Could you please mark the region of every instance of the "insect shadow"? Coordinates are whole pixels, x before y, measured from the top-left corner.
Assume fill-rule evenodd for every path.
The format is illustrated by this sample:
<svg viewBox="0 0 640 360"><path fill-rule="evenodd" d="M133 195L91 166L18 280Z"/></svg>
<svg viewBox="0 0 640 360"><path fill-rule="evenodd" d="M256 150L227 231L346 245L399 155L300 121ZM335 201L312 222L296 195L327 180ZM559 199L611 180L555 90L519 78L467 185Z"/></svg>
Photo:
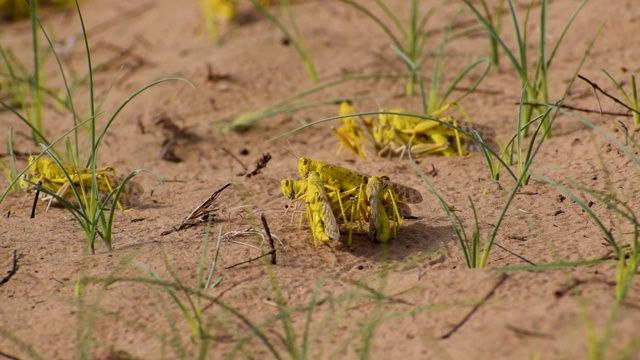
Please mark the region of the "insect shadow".
<svg viewBox="0 0 640 360"><path fill-rule="evenodd" d="M403 226L398 229L397 236L389 241L387 245L371 241L367 234L362 234L354 232L352 240L353 244L352 249L349 251L354 255L361 257L375 259L380 259L384 246L388 246L389 251L388 258L391 261L401 261L413 256L426 252L434 251L440 248L444 243L448 243L455 235L451 226L436 226L427 224L422 218L418 220L406 220ZM337 250L348 249L346 241L337 246ZM343 233L341 237L346 238L347 235Z"/></svg>

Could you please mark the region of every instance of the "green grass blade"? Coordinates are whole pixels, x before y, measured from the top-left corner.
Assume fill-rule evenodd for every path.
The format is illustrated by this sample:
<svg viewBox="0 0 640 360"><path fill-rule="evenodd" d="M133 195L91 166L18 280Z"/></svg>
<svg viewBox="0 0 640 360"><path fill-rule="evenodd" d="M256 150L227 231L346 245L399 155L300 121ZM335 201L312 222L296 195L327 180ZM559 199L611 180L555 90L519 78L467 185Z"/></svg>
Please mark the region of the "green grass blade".
<svg viewBox="0 0 640 360"><path fill-rule="evenodd" d="M475 60L470 64L466 66L458 73L449 86L442 95L438 108L444 106L448 98L451 94L456 88L459 83L465 78L467 74L477 66L484 62L487 64L484 70L481 74L469 88L465 92L451 102L459 102L467 96L474 92L475 90L480 84L488 73L491 68L491 63L489 59L485 57L482 57Z"/></svg>
<svg viewBox="0 0 640 360"><path fill-rule="evenodd" d="M5 339L12 343L19 348L25 353L29 355L33 359L44 359L33 347L33 346L18 337L14 334L8 330L1 326L0 327L0 336ZM17 357L11 357L7 354L3 352L2 355L8 359L20 359Z"/></svg>
<svg viewBox="0 0 640 360"><path fill-rule="evenodd" d="M311 59L305 49L301 45L298 38L294 37L279 20L268 11L259 1L255 0L250 0L255 7L265 16L284 34L287 39L289 39L291 44L302 60L306 67L313 82L317 82L318 78L312 63L308 63ZM287 8L287 5L284 5L285 9Z"/></svg>
<svg viewBox="0 0 640 360"><path fill-rule="evenodd" d="M347 99L348 98L335 98L314 102L302 103L298 103L276 108L270 107L254 112L246 113L241 117L236 119L237 123L234 120L234 124L230 125L232 128L236 123L235 128L246 128L256 123L256 122L282 114L295 112L301 110L318 107L326 105L331 105L339 104L343 101L359 101L365 99L370 99L373 97L367 96L360 96Z"/></svg>
<svg viewBox="0 0 640 360"><path fill-rule="evenodd" d="M440 85L444 71L444 65L441 64L443 58L444 48L448 40L448 36L453 25L459 13L458 11L447 27L444 36L437 49L435 61L433 68L433 72L431 84L425 113L429 114L434 112L441 107L440 102L438 102L438 96ZM415 75L418 71L413 59L409 57L410 62L403 58L409 67Z"/></svg>
<svg viewBox="0 0 640 360"><path fill-rule="evenodd" d="M82 31L85 50L85 54L87 63L88 75L89 100L90 128L90 138L91 154L85 167L91 169L93 174L95 175L96 161L97 151L95 135L96 135L95 120L96 116L94 100L94 86L91 55L86 29L78 1L79 0L74 0L75 2L76 8ZM95 180L95 176L93 176L93 186L97 188L97 184Z"/></svg>
<svg viewBox="0 0 640 360"><path fill-rule="evenodd" d="M398 18L381 0L374 0L378 6L383 12L392 22L399 33L400 33L406 44L409 44L410 40L409 41L410 36L405 29Z"/></svg>
<svg viewBox="0 0 640 360"><path fill-rule="evenodd" d="M161 83L171 81L178 81L183 82L194 88L196 87L192 83L185 79L177 77L169 77L167 78L163 78L152 82L140 88L121 103L110 117L99 134L98 138L94 140L92 151L92 155L87 163L89 165L93 163L95 167L95 157L98 152L99 147L102 143L104 137L107 131L117 116L123 109L126 105L141 93L150 88Z"/></svg>
<svg viewBox="0 0 640 360"><path fill-rule="evenodd" d="M518 20L516 11L515 11L512 0L508 0L510 12L513 20L516 31L518 52L519 52L521 69L523 73L520 75L523 82L529 80L528 70L527 48L526 50L527 42L527 32L530 15L532 9L534 5L534 0L531 0L526 12L523 26L523 30L521 30Z"/></svg>
<svg viewBox="0 0 640 360"><path fill-rule="evenodd" d="M384 22L365 7L351 0L337 0L351 6L361 12L376 23L387 35L396 47L400 49L404 49L402 44L393 33L386 25Z"/></svg>
<svg viewBox="0 0 640 360"><path fill-rule="evenodd" d="M309 89L293 95L269 105L261 110L254 112L259 114L255 117L249 117L245 119L238 119L224 129L226 130L238 130L247 128L257 121L261 119L260 114L277 111L273 109L277 109L296 100L331 87L350 81L359 80L366 80L388 78L403 78L407 75L383 75L376 74L372 75L348 75L339 79L333 80L314 86Z"/></svg>
<svg viewBox="0 0 640 360"><path fill-rule="evenodd" d="M540 79L536 76L535 80L536 92L538 94L542 93L542 95L537 97L538 100L541 100L546 103L548 101L547 78L548 68L546 44L547 30L547 0L542 0L541 4L540 23L539 49L538 58L538 65L541 71L540 74Z"/></svg>
<svg viewBox="0 0 640 360"><path fill-rule="evenodd" d="M470 195L468 198L471 207L474 220L474 225L472 237L471 247L472 251L471 250L473 266L475 268L480 265L480 246L481 248L480 239L480 227L475 206Z"/></svg>
<svg viewBox="0 0 640 360"><path fill-rule="evenodd" d="M547 68L550 67L551 63L554 58L557 51L567 32L569 28L575 19L578 14L586 4L589 0L583 0L580 4L574 11L571 15L564 27L550 54L548 59L546 60L546 64Z"/></svg>
<svg viewBox="0 0 640 360"><path fill-rule="evenodd" d="M491 23L472 5L471 0L464 0L464 2L471 10L479 21L484 27L492 38L498 43L509 59L517 73L520 77L521 81L526 81L526 74L524 71L524 64L519 63L515 56L496 31ZM517 19L513 5L511 0L508 1L511 13L515 20L517 25ZM519 44L521 41L521 36L518 26L516 32L519 39Z"/></svg>
<svg viewBox="0 0 640 360"><path fill-rule="evenodd" d="M474 264L467 242L467 237L459 217L453 212L452 212L450 207L439 193L435 187L418 166L413 158L411 150L411 145L410 143L407 153L411 165L414 170L427 185L438 200L443 210L444 210L448 217L464 256L468 268L473 268Z"/></svg>
<svg viewBox="0 0 640 360"><path fill-rule="evenodd" d="M4 106L3 107L11 112L15 115L26 125L30 128L35 135L37 137L43 141L41 142L48 146L50 144L43 135L37 127L33 124L26 118L23 116L15 109L11 106L2 101L0 101L0 105Z"/></svg>
<svg viewBox="0 0 640 360"><path fill-rule="evenodd" d="M428 114L428 107L425 90L420 71L417 68L415 64L401 49L396 47L392 47L392 50L398 54L405 62L412 73L411 80L415 79L419 86L422 105L422 109L423 113Z"/></svg>
<svg viewBox="0 0 640 360"><path fill-rule="evenodd" d="M310 55L307 47L304 41L304 38L291 11L289 0L281 0L280 3L289 20L289 22L294 31L295 35L294 43L297 43L301 51L300 55L307 70L313 82L317 83L319 80L314 64Z"/></svg>
<svg viewBox="0 0 640 360"><path fill-rule="evenodd" d="M630 98L628 93L623 88L621 83L614 79L612 75L604 69L600 69L612 82L616 88L623 96L627 104L627 105L631 105L631 98Z"/></svg>
<svg viewBox="0 0 640 360"><path fill-rule="evenodd" d="M56 50L55 51L55 46L49 35L45 30L44 27L38 18L34 18L46 39L50 49L53 54L57 64L59 73L61 75L66 93L67 97L66 101L61 99L60 98L60 102L64 101L66 107L69 109L73 116L73 125L75 126L77 123L79 118L77 114L73 103L73 99L71 91L62 63ZM76 159L79 149L77 132L74 131L75 145L75 149ZM83 31L86 40L86 33L84 33L84 25L81 18L81 24L83 27ZM90 80L92 80L92 73L90 70L89 73ZM90 91L92 91L92 86L90 86ZM79 12L79 6L78 9Z"/></svg>
<svg viewBox="0 0 640 360"><path fill-rule="evenodd" d="M108 214L105 219L103 230L105 234L105 242L108 243L108 247L111 248L111 236L116 209L118 208L117 204L121 195L129 181L140 173L145 173L153 175L157 179L161 186L165 186L160 176L155 172L145 169L137 169L129 173L123 178L121 182L99 205L99 213L102 214L102 209L109 208ZM98 198L97 193L94 198ZM97 184L95 184L96 188L97 190ZM95 180L95 177L91 180Z"/></svg>
<svg viewBox="0 0 640 360"><path fill-rule="evenodd" d="M204 288L206 289L217 286L220 282L222 278L221 276L212 286L211 283L212 277L216 266L219 254L220 246L221 246L222 234L223 226L221 226L219 230L215 251L214 257L212 263L211 268L206 281Z"/></svg>
<svg viewBox="0 0 640 360"><path fill-rule="evenodd" d="M196 320L192 317L187 308L179 298L173 288L164 283L156 272L146 265L136 260L133 260L134 265L135 265L150 275L155 280L161 285L164 290L170 297L175 304L179 309L189 326L192 331L192 334L197 337L198 334ZM182 289L182 285L178 283L178 289ZM165 262L166 260L166 254L165 256Z"/></svg>
<svg viewBox="0 0 640 360"><path fill-rule="evenodd" d="M40 90L39 92L41 77L41 71L42 63L40 57L40 53L38 37L38 33L36 27L37 18L36 9L37 9L35 0L29 0L29 6L31 22L32 46L33 63L34 69L33 82L31 87L32 97L32 104L34 112L35 112L33 120L35 121L35 126L41 134L43 130L42 119L42 98ZM36 145L43 141L43 139L37 137L37 133L34 133L34 144Z"/></svg>
<svg viewBox="0 0 640 360"><path fill-rule="evenodd" d="M571 118L577 121L595 131L601 135L614 145L621 151L638 167L640 167L640 160L635 154L633 150L626 146L625 146L612 135L605 131L601 128L592 123L586 119L579 116L572 112L561 110L560 111L562 114ZM640 145L633 140L636 146Z"/></svg>
<svg viewBox="0 0 640 360"><path fill-rule="evenodd" d="M13 187L15 191L19 191L20 189L19 185L15 181L18 177L17 173L18 173L17 169L15 152L14 145L14 134L12 126L10 129L8 143L9 154L10 158L9 179L10 182L14 183L14 187Z"/></svg>
<svg viewBox="0 0 640 360"><path fill-rule="evenodd" d="M597 226L600 229L606 240L613 249L618 256L622 255L619 247L616 243L611 233L607 228L593 212L587 204L565 187L557 182L549 178L539 174L531 173L532 176L548 183L553 186L559 190L565 195L582 208L585 213L587 213L592 220Z"/></svg>
<svg viewBox="0 0 640 360"><path fill-rule="evenodd" d="M492 271L500 273L539 271L545 271L572 268L586 266L591 266L609 263L613 261L609 259L588 259L586 260L582 260L550 263L546 264L531 265L513 266L497 268L492 270Z"/></svg>
<svg viewBox="0 0 640 360"><path fill-rule="evenodd" d="M631 76L631 80L632 92L633 101L631 103L631 107L636 111L633 113L634 121L635 125L636 125L640 124L640 112L639 114L640 108L638 102L638 93L636 83L637 74L633 73Z"/></svg>

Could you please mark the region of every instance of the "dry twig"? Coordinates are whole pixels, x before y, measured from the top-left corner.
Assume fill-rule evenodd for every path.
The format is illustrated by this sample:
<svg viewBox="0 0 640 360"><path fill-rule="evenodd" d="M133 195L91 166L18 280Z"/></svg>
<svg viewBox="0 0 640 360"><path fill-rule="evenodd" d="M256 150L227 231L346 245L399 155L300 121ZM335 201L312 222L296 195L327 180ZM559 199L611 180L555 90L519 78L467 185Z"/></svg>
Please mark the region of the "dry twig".
<svg viewBox="0 0 640 360"><path fill-rule="evenodd" d="M217 198L221 192L231 185L230 182L210 195L208 199L207 199L198 206L183 220L179 226L165 231L161 233L161 236L167 235L175 231L179 231L193 226L207 222L209 215L213 215L213 212L217 210L217 208L213 208L212 206L214 202Z"/></svg>
<svg viewBox="0 0 640 360"><path fill-rule="evenodd" d="M489 298L493 296L495 292L505 281L509 276L506 274L501 274L501 278L499 280L481 301L477 303L469 313L455 326L448 332L444 335L439 338L443 339L447 339L467 322L471 317Z"/></svg>
<svg viewBox="0 0 640 360"><path fill-rule="evenodd" d="M269 245L270 249L269 253L271 256L271 264L276 265L276 251L273 238L270 232L268 227L266 218L263 212L261 215L261 219L265 232L267 235L269 241Z"/></svg>
<svg viewBox="0 0 640 360"><path fill-rule="evenodd" d="M18 268L17 263L17 253L15 249L13 252L12 268L6 273L8 273L4 278L0 280L0 286L8 282L11 277L16 273Z"/></svg>
<svg viewBox="0 0 640 360"><path fill-rule="evenodd" d="M252 171L245 175L245 177L249 178L258 174L259 174L262 169L266 168L267 164L271 159L272 158L269 152L268 154L263 154L261 158L257 161L256 166L256 168Z"/></svg>
<svg viewBox="0 0 640 360"><path fill-rule="evenodd" d="M622 106L626 109L632 112L634 112L640 114L640 112L639 112L626 104L617 98L603 90L604 89L600 88L598 84L579 74L576 76L589 84L594 89L594 93L595 93L597 98L597 91L601 92L604 95L612 100L616 103ZM598 99L598 104L600 108L600 103ZM629 115L624 115L627 116Z"/></svg>
<svg viewBox="0 0 640 360"><path fill-rule="evenodd" d="M261 219L264 231L268 240L269 251L256 257L225 267L225 269L229 269L248 263L258 260L266 256L270 256L270 260L271 264L276 265L276 249L274 243L274 237L276 238L281 245L283 245L281 241L276 236L272 236L268 227L266 218L263 212L261 215ZM234 235L249 233L254 233L259 234L262 238L264 243L265 237L263 233L258 230L250 228L242 232L234 232ZM223 237L227 235L226 233Z"/></svg>

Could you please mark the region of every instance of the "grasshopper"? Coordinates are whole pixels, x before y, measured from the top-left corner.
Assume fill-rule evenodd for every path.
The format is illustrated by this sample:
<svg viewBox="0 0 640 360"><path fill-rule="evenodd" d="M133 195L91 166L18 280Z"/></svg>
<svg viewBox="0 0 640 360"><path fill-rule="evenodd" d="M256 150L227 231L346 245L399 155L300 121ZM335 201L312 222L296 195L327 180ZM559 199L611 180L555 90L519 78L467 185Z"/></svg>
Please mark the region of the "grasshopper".
<svg viewBox="0 0 640 360"><path fill-rule="evenodd" d="M92 175L90 169L78 169L70 164L63 163L61 168L54 160L43 157L30 156L28 170L20 180L21 187L26 190L34 189L34 184L38 184L61 198L72 201L74 200L74 193L70 186L80 187L79 194L89 193L92 186ZM103 201L122 183L123 179L116 175L114 167L105 167L96 169L96 175L97 189L99 200ZM128 181L122 190L117 204L121 210L134 206L138 203L140 197L144 192L142 186L133 181ZM49 206L54 197L46 196L42 200L49 200ZM65 173L70 177L68 179Z"/></svg>
<svg viewBox="0 0 640 360"><path fill-rule="evenodd" d="M361 157L366 157L368 152L373 153L377 153L375 146L376 142L371 131L374 120L373 118L351 117L342 118L343 126L337 129L332 129L335 135L339 138L341 143L337 151L338 155L344 147ZM339 115L344 116L358 112L349 101L343 101L340 106Z"/></svg>
<svg viewBox="0 0 640 360"><path fill-rule="evenodd" d="M446 156L466 155L470 149L477 150L473 146L477 144L470 138L459 131L437 122L410 116L393 114L379 114L377 122L372 119L365 119L357 123L351 117L343 119L343 126L335 132L341 142L339 150L344 147L349 149L363 158L367 154L363 149L370 142L366 136L360 134L370 134L379 156L389 153L399 154L402 158L410 143L412 144L412 154L419 156L433 154L442 154ZM484 141L494 148L495 131L487 126L472 124L470 118L458 103L452 102L438 110L431 115L460 128L467 132L474 130L480 134ZM451 108L456 108L466 121L460 123L452 116L443 116L443 114ZM358 112L349 104L340 107L341 116ZM389 112L407 112L403 109L385 109Z"/></svg>
<svg viewBox="0 0 640 360"><path fill-rule="evenodd" d="M204 13L209 35L211 39L217 41L219 38L219 27L224 27L234 19L236 15L236 4L234 0L198 0L199 4Z"/></svg>
<svg viewBox="0 0 640 360"><path fill-rule="evenodd" d="M402 214L406 214L407 210L399 210L391 192L387 187L388 183L384 177L374 176L369 179L364 192L357 188L350 191L340 191L323 184L332 211L337 220L349 226L349 240L347 244L351 245L352 233L352 222L358 222L360 230L363 230L362 221L369 221L369 235L372 241L387 242L391 236L388 214L393 214L392 219L394 223L394 237L397 228L402 224ZM309 178L300 180L285 179L281 181L281 189L283 194L291 199L300 201L308 199L310 182ZM311 172L314 178L321 176L316 172ZM313 177L311 182L316 181Z"/></svg>
<svg viewBox="0 0 640 360"><path fill-rule="evenodd" d="M330 204L324 185L320 176L317 172L310 172L307 178L306 194L307 216L310 223L315 245L317 248L319 241L339 240L340 234L337 221Z"/></svg>
<svg viewBox="0 0 640 360"><path fill-rule="evenodd" d="M368 210L365 204L359 200L359 189L355 189L348 191L341 191L332 186L330 186L323 182L328 199L335 217L339 221L348 226L348 243L351 244L352 236L352 223L357 221L361 231L363 228L362 221L368 221ZM283 195L294 201L305 201L307 197L309 184L308 179L295 180L289 179L285 179L281 181L281 190Z"/></svg>
<svg viewBox="0 0 640 360"><path fill-rule="evenodd" d="M323 184L332 209L339 219L343 222L353 221L353 217L349 218L345 217L347 213L351 208L352 199L355 191L341 191L332 186L328 186L323 181ZM308 192L307 191L309 183L308 179L295 180L291 179L283 179L281 182L281 190L283 195L294 201L303 201Z"/></svg>
<svg viewBox="0 0 640 360"><path fill-rule="evenodd" d="M369 179L366 187L366 191L370 206L369 225L369 236L372 241L387 242L391 236L391 232L389 226L389 217L383 204L383 200L385 189L384 183L380 177L374 176Z"/></svg>
<svg viewBox="0 0 640 360"><path fill-rule="evenodd" d="M298 161L298 169L301 176L305 177L311 171L316 171L322 176L325 183L335 187L343 191L349 191L365 185L368 183L370 176L336 165L320 161L310 159L306 157L301 157ZM390 181L388 177L384 177L381 180L385 181L396 197L401 202L414 204L422 202L422 195L418 190Z"/></svg>
<svg viewBox="0 0 640 360"><path fill-rule="evenodd" d="M410 216L411 212L407 203L418 203L423 200L420 192L412 188L393 182L385 175L371 177L339 166L303 157L299 159L299 173L304 176L311 173L319 175L329 195L330 203L340 203L340 208L333 207L334 213L345 222L349 223L357 221L361 230L362 228L361 221L368 221L370 225L369 233L372 240L387 242L391 236L389 221L390 214L394 225L394 237L398 227L402 225L403 216ZM295 181L286 179L281 182L281 187L284 195L292 198L301 197L306 190L304 181ZM351 242L351 227L349 233L349 245Z"/></svg>

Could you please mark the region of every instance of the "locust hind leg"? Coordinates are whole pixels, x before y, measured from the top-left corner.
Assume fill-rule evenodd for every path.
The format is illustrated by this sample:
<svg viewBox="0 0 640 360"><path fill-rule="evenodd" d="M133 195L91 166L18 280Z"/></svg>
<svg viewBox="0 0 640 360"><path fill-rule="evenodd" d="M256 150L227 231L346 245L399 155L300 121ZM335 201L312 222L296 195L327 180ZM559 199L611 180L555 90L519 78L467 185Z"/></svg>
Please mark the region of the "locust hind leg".
<svg viewBox="0 0 640 360"><path fill-rule="evenodd" d="M392 214L393 222L394 223L393 238L397 238L397 230L403 223L403 217L401 213L397 203L394 195L391 189L385 189L385 194L384 200L390 202L391 209L389 209ZM410 214L410 208L409 211Z"/></svg>
<svg viewBox="0 0 640 360"><path fill-rule="evenodd" d="M384 242L388 242L391 236L389 224L389 218L384 206L383 205L383 200L386 190L382 181L379 176L372 176L369 180L366 186L366 194L368 198L370 211L369 216L369 236L372 241Z"/></svg>
<svg viewBox="0 0 640 360"><path fill-rule="evenodd" d="M114 189L112 185L110 180L110 176L104 173L105 172L101 172L96 174L96 181L98 184L98 192L102 191L100 190L101 185L100 181L104 182L108 190L108 194L112 194L115 196ZM121 211L125 212L131 209L125 209L119 199L116 202L116 204ZM112 168L102 168L104 169L111 170L115 175L115 170Z"/></svg>

